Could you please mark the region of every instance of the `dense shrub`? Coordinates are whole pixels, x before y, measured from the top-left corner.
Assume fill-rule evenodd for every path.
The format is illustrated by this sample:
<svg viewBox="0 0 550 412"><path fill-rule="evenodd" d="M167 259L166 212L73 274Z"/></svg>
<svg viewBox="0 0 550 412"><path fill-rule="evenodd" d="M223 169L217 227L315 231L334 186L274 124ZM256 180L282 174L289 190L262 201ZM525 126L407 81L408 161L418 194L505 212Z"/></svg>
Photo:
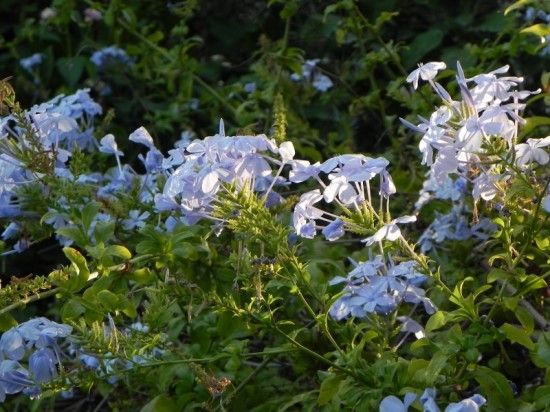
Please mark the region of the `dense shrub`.
<svg viewBox="0 0 550 412"><path fill-rule="evenodd" d="M51 4L3 2L0 8L7 21L0 29L0 64L7 79L0 82L0 211L3 284L0 290L0 408L11 410L301 410L545 411L550 400L550 342L547 281L550 270L550 121L548 117L548 45L550 10L541 2L364 2L247 1L243 2L80 2L61 0Z"/></svg>

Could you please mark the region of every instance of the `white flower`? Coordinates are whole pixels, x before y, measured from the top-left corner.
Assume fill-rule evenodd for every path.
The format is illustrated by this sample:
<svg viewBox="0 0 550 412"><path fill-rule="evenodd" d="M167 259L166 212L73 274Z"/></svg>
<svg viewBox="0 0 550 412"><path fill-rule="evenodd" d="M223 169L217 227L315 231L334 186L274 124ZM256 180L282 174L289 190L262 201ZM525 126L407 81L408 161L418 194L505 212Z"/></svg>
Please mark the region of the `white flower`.
<svg viewBox="0 0 550 412"><path fill-rule="evenodd" d="M385 225L377 231L374 235L362 240L366 246L369 246L376 242L380 242L385 239L391 241L395 241L401 236L401 232L397 224L415 222L416 220L416 216L409 216L407 215L394 219L389 223Z"/></svg>
<svg viewBox="0 0 550 412"><path fill-rule="evenodd" d="M481 198L487 201L492 200L496 195L498 191L495 183L499 180L503 178L501 175L490 173L483 173L474 179L473 184L473 188L472 195L476 201Z"/></svg>
<svg viewBox="0 0 550 412"><path fill-rule="evenodd" d="M418 82L420 78L425 81L433 80L436 76L439 70L444 70L446 67L445 63L441 62L428 62L430 63L422 64L420 63L418 68L409 74L406 79L407 83L412 83L415 90L418 86Z"/></svg>
<svg viewBox="0 0 550 412"><path fill-rule="evenodd" d="M476 105L483 106L491 102L495 98L501 101L507 100L510 96L509 90L522 82L524 78L508 76L498 78L497 75L507 73L509 69L508 64L491 72L477 75L466 81L472 81L476 83L476 85L471 91L471 93Z"/></svg>
<svg viewBox="0 0 550 412"><path fill-rule="evenodd" d="M550 214L550 195L548 195L543 198L541 203L543 208L546 212Z"/></svg>
<svg viewBox="0 0 550 412"><path fill-rule="evenodd" d="M57 16L57 12L54 8L48 7L44 9L43 9L40 14L40 17L42 21L46 21L51 19Z"/></svg>
<svg viewBox="0 0 550 412"><path fill-rule="evenodd" d="M334 175L330 175L331 182L325 189L323 195L324 199L327 203L331 203L337 195L339 200L343 203L347 205L353 203L358 197L357 193L353 186L349 183L347 178L343 176L334 177Z"/></svg>
<svg viewBox="0 0 550 412"><path fill-rule="evenodd" d="M518 144L516 147L516 164L521 167L524 167L530 163L535 161L541 165L544 165L548 163L550 159L550 157L546 150L542 149L542 148L550 145L550 136L540 139L527 139L526 143Z"/></svg>
<svg viewBox="0 0 550 412"><path fill-rule="evenodd" d="M292 142L288 141L284 141L279 147L279 156L280 154L282 160L285 164L290 162L294 157L295 153L295 150Z"/></svg>

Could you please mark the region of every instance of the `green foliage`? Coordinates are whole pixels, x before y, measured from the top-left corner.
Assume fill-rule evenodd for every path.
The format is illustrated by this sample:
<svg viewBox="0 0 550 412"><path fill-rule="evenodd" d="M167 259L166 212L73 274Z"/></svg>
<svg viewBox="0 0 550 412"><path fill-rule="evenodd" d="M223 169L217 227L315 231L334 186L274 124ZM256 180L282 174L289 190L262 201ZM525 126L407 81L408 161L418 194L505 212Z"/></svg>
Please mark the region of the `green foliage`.
<svg viewBox="0 0 550 412"><path fill-rule="evenodd" d="M540 40L549 34L547 24L524 20L526 7L546 7L542 2L526 0L500 5L469 0L455 4L433 1L333 2L282 1L206 2L190 1L162 4L132 0L106 2L54 0L55 16L40 18L41 4L4 1L0 6L5 22L0 29L0 64L26 106L86 86L108 112L94 130L97 140L110 133L126 136L143 123L150 131L159 149L166 151L184 130L208 136L220 117L234 134L266 133L278 143L292 140L298 154L314 163L338 154L360 152L390 158L398 195L391 209L377 199L354 212L339 204L332 209L350 228L350 237L331 244L318 239L294 243L288 221L299 195L291 185L283 204L267 209L265 196L225 183L211 215L221 226L176 224L171 232L161 227L172 212L159 212L138 197L144 182L136 177L125 192L99 197L96 184L59 179L55 170L56 151L46 152L6 81L0 82L1 114L11 113L26 143L0 138L0 148L25 164L36 180L16 188L17 203L29 214L17 219L21 237L35 240L21 261L11 255L1 256L0 331L4 332L29 316L49 314L74 327L74 346L113 366L96 372L83 368L76 356L38 400L9 399L5 410L60 410L67 403L56 396L64 389L76 388L73 403L83 410L162 412L186 410L377 410L382 398L436 387L443 405L480 393L488 399L487 410L546 410L550 397L550 350L548 288L550 238L549 217L539 206L548 189L548 170L543 170L541 180L519 168L496 139L489 141L484 165L497 164L515 174L500 187L502 196L472 205L472 220L488 215L499 229L482 243L448 241L428 257L418 253L412 241L383 242L379 246L399 260L414 259L429 278L425 292L440 308L434 314L415 317L425 326L422 337L403 331L398 317L411 316L416 310L403 306L386 316L375 314L336 323L328 311L341 294L327 281L350 270L348 258L365 262L369 253L349 238L370 236L396 216L410 213L426 171L418 165L416 143L398 123L397 117L424 115L437 104L424 85L414 96L403 80L418 62L438 59L453 67L459 58L468 75L511 63L514 72L525 75L528 89L543 88L543 94L529 99L519 141L548 134L549 75ZM106 154L89 154L75 146L67 169L75 176L106 170L111 160ZM133 62L97 67L89 58L96 51L113 44L125 50ZM407 234L414 238L445 207L428 205ZM136 209L153 215L142 228L126 230L123 221ZM44 61L28 71L18 61L36 52L44 53ZM326 76L333 85L324 91L315 87L314 74ZM139 171L138 152L122 143L131 164ZM102 13L99 20L86 19L86 6ZM304 76L304 63L319 58L311 74ZM147 332L130 327L137 321L147 325ZM166 176L153 183L161 189ZM55 226L57 218L71 224ZM53 244L54 236L68 246ZM411 408L422 410L418 399ZM451 79L445 70L440 79Z"/></svg>

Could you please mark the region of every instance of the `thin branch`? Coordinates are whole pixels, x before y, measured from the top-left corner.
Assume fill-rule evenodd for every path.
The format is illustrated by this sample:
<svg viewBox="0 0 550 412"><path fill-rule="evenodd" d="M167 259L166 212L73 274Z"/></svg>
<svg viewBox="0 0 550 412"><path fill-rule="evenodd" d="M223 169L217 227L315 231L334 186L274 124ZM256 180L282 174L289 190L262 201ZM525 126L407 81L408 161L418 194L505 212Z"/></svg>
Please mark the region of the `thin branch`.
<svg viewBox="0 0 550 412"><path fill-rule="evenodd" d="M58 287L45 292L39 293L23 299L18 302L12 304L0 309L0 315L2 315L20 307L24 306L29 303L43 299L52 296L61 291L61 288Z"/></svg>

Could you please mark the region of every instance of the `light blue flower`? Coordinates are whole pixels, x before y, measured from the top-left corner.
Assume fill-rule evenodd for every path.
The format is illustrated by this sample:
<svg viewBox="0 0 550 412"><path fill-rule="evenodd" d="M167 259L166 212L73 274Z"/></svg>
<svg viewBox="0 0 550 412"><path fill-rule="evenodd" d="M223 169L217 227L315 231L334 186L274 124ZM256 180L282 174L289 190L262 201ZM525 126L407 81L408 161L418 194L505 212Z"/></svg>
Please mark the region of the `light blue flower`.
<svg viewBox="0 0 550 412"><path fill-rule="evenodd" d="M29 379L29 373L19 362L11 360L2 360L0 363L0 399L3 403L6 394L14 394L35 386L32 380Z"/></svg>
<svg viewBox="0 0 550 412"><path fill-rule="evenodd" d="M107 134L101 139L99 148L100 152L106 153L109 154L113 154L117 156L122 156L124 155L122 151L118 150L118 147L116 143L114 135L110 134Z"/></svg>
<svg viewBox="0 0 550 412"><path fill-rule="evenodd" d="M347 279L339 276L328 283L332 285L345 282L344 294L336 300L329 310L330 315L336 320L340 320L350 316L363 317L370 313L388 314L392 311L402 302L417 304L422 303L426 312L430 314L434 313L436 308L432 301L425 296L425 292L418 287L428 278L417 270L417 263L413 261L408 261L395 265L391 261L387 264L384 263L384 257L377 256L368 262L358 264L356 268L349 273Z"/></svg>
<svg viewBox="0 0 550 412"><path fill-rule="evenodd" d="M37 66L37 65L41 64L45 57L46 56L42 53L36 53L28 57L20 59L19 63L23 69L29 72L32 72L33 67Z"/></svg>
<svg viewBox="0 0 550 412"><path fill-rule="evenodd" d="M26 350L25 343L23 337L20 332L16 328L12 328L1 335L0 340L0 351L3 355L9 359L14 360L20 360L24 357Z"/></svg>
<svg viewBox="0 0 550 412"><path fill-rule="evenodd" d="M384 398L380 404L379 408L379 412L407 412L409 407L414 401L416 398L416 394L412 393L406 393L403 402L395 396L391 395Z"/></svg>
<svg viewBox="0 0 550 412"><path fill-rule="evenodd" d="M370 246L376 242L380 242L383 240L391 241L391 242L395 241L401 237L401 232L397 224L410 223L416 221L416 216L412 215L405 215L392 220L391 222L383 226L373 235L369 237L362 240L366 246Z"/></svg>
<svg viewBox="0 0 550 412"><path fill-rule="evenodd" d="M92 63L100 69L105 69L118 64L129 66L133 65L133 60L127 55L126 51L118 47L113 45L102 49L97 51L93 53L90 59Z"/></svg>
<svg viewBox="0 0 550 412"><path fill-rule="evenodd" d="M325 75L320 73L316 73L314 76L312 83L313 87L317 90L323 92L325 92L333 86L333 83L329 77Z"/></svg>
<svg viewBox="0 0 550 412"><path fill-rule="evenodd" d="M20 233L21 228L17 222L11 222L4 230L1 235L1 238L4 240L10 239L15 237L16 235Z"/></svg>
<svg viewBox="0 0 550 412"><path fill-rule="evenodd" d="M420 63L417 69L414 70L407 76L406 81L413 84L414 89L417 89L419 80L430 81L434 79L439 71L445 69L446 67L445 63L441 62L430 62L425 64Z"/></svg>
<svg viewBox="0 0 550 412"><path fill-rule="evenodd" d="M129 140L139 144L145 145L148 149L152 149L155 148L154 142L152 137L146 129L142 126L134 131L134 132L130 134L129 139Z"/></svg>
<svg viewBox="0 0 550 412"><path fill-rule="evenodd" d="M318 162L312 165L311 165L309 161L301 160L293 160L289 163L292 169L289 173L289 181L296 183L300 183L305 181L311 178L315 178L319 175L320 171L320 163Z"/></svg>
<svg viewBox="0 0 550 412"><path fill-rule="evenodd" d="M463 400L457 403L453 403L449 404L445 410L445 412L478 412L480 407L486 403L486 399L482 396L477 393L469 398Z"/></svg>
<svg viewBox="0 0 550 412"><path fill-rule="evenodd" d="M83 353L78 356L78 358L82 364L86 367L90 369L94 369L95 370L99 368L100 364L99 358L86 354Z"/></svg>
<svg viewBox="0 0 550 412"><path fill-rule="evenodd" d="M57 376L57 368L56 370L57 359L53 351L48 348L42 348L31 354L28 361L29 363L29 370L34 381L38 383L44 383L50 381Z"/></svg>
<svg viewBox="0 0 550 412"><path fill-rule="evenodd" d="M420 401L423 406L424 410L424 412L440 412L440 410L435 401L436 393L436 392L435 388L426 388L420 398Z"/></svg>
<svg viewBox="0 0 550 412"><path fill-rule="evenodd" d="M148 151L145 157L141 154L137 155L144 165L147 173L161 172L164 170L163 163L165 159L161 152L157 149L153 147L153 148Z"/></svg>
<svg viewBox="0 0 550 412"><path fill-rule="evenodd" d="M322 229L322 233L328 241L333 241L338 239L345 234L344 227L344 222L340 219L336 219L328 225Z"/></svg>
<svg viewBox="0 0 550 412"><path fill-rule="evenodd" d="M246 83L243 88L246 93L252 93L256 91L257 87L255 82L248 82L250 83Z"/></svg>
<svg viewBox="0 0 550 412"><path fill-rule="evenodd" d="M150 216L150 213L146 211L142 213L138 210L130 210L128 219L123 219L122 224L125 230L131 230L136 228L140 229L144 227L146 223L146 219Z"/></svg>

